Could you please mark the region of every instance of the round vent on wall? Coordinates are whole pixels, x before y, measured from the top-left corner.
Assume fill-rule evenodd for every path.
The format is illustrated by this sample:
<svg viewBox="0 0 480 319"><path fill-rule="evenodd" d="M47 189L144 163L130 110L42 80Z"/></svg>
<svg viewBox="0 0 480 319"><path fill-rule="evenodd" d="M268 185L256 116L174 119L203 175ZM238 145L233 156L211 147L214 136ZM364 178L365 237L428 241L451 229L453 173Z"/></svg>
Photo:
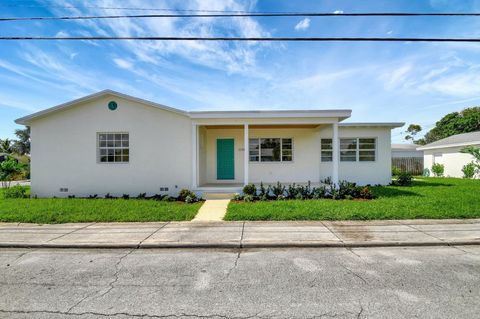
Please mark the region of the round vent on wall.
<svg viewBox="0 0 480 319"><path fill-rule="evenodd" d="M117 108L117 103L114 101L110 101L108 104L108 108L112 111L116 110Z"/></svg>

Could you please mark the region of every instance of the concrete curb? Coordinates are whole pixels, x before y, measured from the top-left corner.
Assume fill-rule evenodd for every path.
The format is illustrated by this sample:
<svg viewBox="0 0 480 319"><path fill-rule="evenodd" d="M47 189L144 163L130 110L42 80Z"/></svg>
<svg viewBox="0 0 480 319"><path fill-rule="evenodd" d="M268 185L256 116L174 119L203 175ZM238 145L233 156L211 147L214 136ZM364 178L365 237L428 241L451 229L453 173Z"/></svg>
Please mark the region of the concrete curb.
<svg viewBox="0 0 480 319"><path fill-rule="evenodd" d="M432 241L430 242L373 242L341 243L287 242L265 243L257 242L240 244L232 243L170 243L148 244L55 244L42 244L6 243L0 243L0 248L20 248L43 249L238 249L261 248L364 248L387 247L417 247L440 246L459 246L480 245L480 241L453 241L447 242Z"/></svg>

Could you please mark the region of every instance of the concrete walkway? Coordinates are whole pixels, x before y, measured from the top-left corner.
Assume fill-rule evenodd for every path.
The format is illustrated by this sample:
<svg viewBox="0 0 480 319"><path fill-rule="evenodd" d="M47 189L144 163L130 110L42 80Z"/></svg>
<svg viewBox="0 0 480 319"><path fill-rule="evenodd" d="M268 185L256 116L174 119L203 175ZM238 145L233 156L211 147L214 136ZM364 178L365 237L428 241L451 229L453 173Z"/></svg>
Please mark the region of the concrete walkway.
<svg viewBox="0 0 480 319"><path fill-rule="evenodd" d="M181 222L137 223L98 223L45 225L0 223L0 247L75 248L238 248L265 247L365 247L463 245L480 245L480 219L470 219L468 220L417 220L385 221L289 222Z"/></svg>
<svg viewBox="0 0 480 319"><path fill-rule="evenodd" d="M194 219L191 221L195 222L222 221L227 211L227 209L230 199L207 199L203 205L202 205Z"/></svg>

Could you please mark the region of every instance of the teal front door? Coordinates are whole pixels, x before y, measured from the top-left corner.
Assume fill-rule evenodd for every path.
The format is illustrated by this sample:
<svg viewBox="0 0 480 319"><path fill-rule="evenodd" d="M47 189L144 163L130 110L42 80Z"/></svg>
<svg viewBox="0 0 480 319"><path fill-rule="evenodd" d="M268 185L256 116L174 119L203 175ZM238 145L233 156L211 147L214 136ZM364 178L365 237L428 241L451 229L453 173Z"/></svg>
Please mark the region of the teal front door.
<svg viewBox="0 0 480 319"><path fill-rule="evenodd" d="M234 139L217 139L217 180L232 180L235 178L234 173Z"/></svg>

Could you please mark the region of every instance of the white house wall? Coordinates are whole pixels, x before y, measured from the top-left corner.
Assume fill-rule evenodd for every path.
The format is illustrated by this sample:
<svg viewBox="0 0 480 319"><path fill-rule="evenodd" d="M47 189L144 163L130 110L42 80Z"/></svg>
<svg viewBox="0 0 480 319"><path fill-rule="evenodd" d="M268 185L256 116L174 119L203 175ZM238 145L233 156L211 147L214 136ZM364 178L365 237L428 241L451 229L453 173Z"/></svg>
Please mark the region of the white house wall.
<svg viewBox="0 0 480 319"><path fill-rule="evenodd" d="M125 193L137 196L141 191L151 194L160 193L160 187L168 187L170 193L176 193L181 187L189 188L191 183L191 135L191 120L186 116L115 97L104 97L87 103L34 120L31 124L32 147L31 156L32 194L40 196L65 196L69 195L84 196L95 194L103 196L107 193L118 195ZM97 132L128 132L130 141L130 163L97 163ZM106 105L112 100L118 103L118 110L110 111ZM59 193L59 188L68 188L68 193Z"/></svg>
<svg viewBox="0 0 480 319"><path fill-rule="evenodd" d="M452 147L448 148L443 148L427 150L424 150L424 168L431 170L434 161L433 159L434 155L441 155L441 159L438 160L444 165L444 176L455 177L463 177L462 169L464 165L473 161L474 157L469 154L461 153L460 152L461 147ZM479 147L480 145L475 145Z"/></svg>
<svg viewBox="0 0 480 319"><path fill-rule="evenodd" d="M331 176L332 167L331 163L320 163L320 138L332 138L332 130L330 125L325 125L320 128L264 129L249 129L249 138L293 138L293 162L249 162L249 181L253 183L274 183L278 181L285 183L303 183L308 181L317 182L321 179ZM206 160L207 166L206 179L200 182L211 184L218 183L223 184L227 182L236 183L243 183L244 145L243 129L206 129ZM353 181L362 184L388 184L391 180L391 156L390 143L391 133L390 128L384 127L380 128L366 127L339 127L340 138L349 137L372 137L377 139L376 162L340 162L339 175L341 180ZM216 138L235 138L235 179L230 181L216 180Z"/></svg>
<svg viewBox="0 0 480 319"><path fill-rule="evenodd" d="M391 133L390 128L384 127L343 127L339 126L339 138L377 138L377 143L376 161L372 162L340 162L339 167L339 179L355 182L361 185L370 184L389 184L391 181ZM331 172L332 166L331 162L322 162L320 165L321 179L331 176ZM327 126L320 131L321 138L331 138L332 132L332 128ZM320 151L318 148L317 156L320 156Z"/></svg>

